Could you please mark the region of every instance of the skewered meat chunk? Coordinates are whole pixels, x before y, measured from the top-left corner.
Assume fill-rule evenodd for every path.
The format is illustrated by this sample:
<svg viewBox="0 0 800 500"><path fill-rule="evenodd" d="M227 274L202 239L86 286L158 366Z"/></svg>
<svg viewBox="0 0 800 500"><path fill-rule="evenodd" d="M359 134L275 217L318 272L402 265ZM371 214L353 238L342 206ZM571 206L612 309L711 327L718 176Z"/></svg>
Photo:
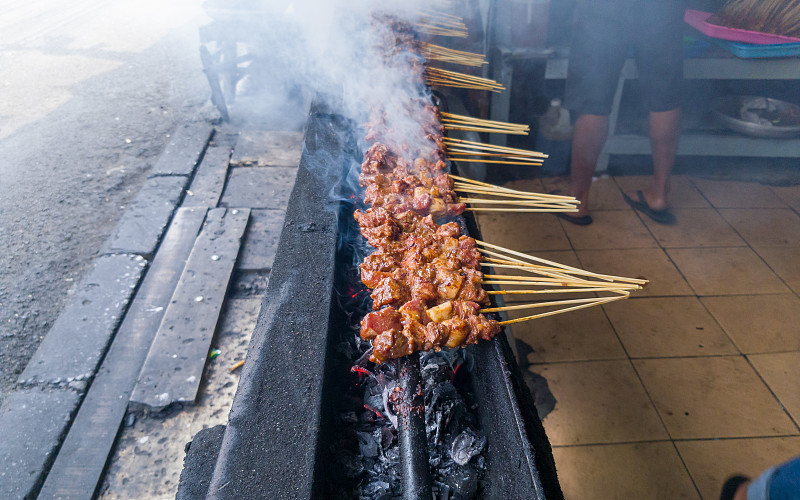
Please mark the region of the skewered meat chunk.
<svg viewBox="0 0 800 500"><path fill-rule="evenodd" d="M373 352L370 358L373 362L382 363L389 359L405 356L417 350L439 350L443 348L455 348L477 343L479 339L492 339L500 330L500 324L477 313L479 304L468 301L447 301L433 307L424 309L420 301L410 301L398 310L392 307L387 307L376 312L369 313L362 321L361 336L366 340L373 340ZM398 329L398 320L402 326Z"/></svg>
<svg viewBox="0 0 800 500"><path fill-rule="evenodd" d="M400 106L389 102L371 110L365 139L370 145L364 156L358 183L365 188L364 200L372 208L354 213L362 234L376 250L360 264L362 282L371 289L374 311L364 317L361 324L361 337L373 343L372 361L378 363L410 354L414 351L461 347L493 338L500 330L500 323L479 313L481 305L489 303L488 295L482 287L481 256L474 239L462 235L457 223L437 224L434 220L463 213L467 206L459 201L453 180L447 173L443 126L439 118L439 110L424 98L414 98ZM395 46L384 53L389 67L402 68L411 83L425 83L423 57L394 58L398 50L420 55L419 43L410 27L391 18L374 18L391 29L380 32ZM408 131L402 120L390 122L387 117L398 112L419 123L419 130Z"/></svg>

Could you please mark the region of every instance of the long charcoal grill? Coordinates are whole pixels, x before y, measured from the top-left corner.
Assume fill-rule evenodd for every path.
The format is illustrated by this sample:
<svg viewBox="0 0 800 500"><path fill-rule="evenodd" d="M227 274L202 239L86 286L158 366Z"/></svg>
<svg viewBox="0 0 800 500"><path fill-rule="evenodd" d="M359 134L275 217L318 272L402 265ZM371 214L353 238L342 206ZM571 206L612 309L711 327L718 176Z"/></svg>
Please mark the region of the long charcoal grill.
<svg viewBox="0 0 800 500"><path fill-rule="evenodd" d="M339 181L354 160L360 162L362 153L356 146L356 127L321 103L313 103L307 126L303 152L268 287L207 490L208 499L301 498L326 499L332 496L327 486L331 483L336 404L342 379L348 376L334 360L339 334L347 319L336 298L336 265L341 266L339 239L341 217L352 217L352 204L340 202ZM474 365L469 377L483 434L487 439L481 498L526 499L563 499L556 475L551 449L505 336L499 334L495 340L468 347ZM432 498L424 422L414 407L420 404L417 390L418 356L396 360L405 411L398 411L399 466L404 499ZM473 236L480 236L473 217L469 213L458 221ZM187 488L182 483L182 491L206 491L204 487Z"/></svg>

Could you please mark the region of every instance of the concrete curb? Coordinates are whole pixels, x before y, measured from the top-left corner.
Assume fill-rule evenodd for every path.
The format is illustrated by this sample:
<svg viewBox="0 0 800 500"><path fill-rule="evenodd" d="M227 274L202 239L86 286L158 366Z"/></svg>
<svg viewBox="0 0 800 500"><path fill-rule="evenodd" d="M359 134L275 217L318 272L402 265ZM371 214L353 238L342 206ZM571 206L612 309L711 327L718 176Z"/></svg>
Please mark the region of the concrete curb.
<svg viewBox="0 0 800 500"><path fill-rule="evenodd" d="M72 296L19 379L16 390L8 395L0 410L0 462L5 465L0 473L0 498L32 498L36 496L70 426L76 412L113 338L155 251L214 132L213 125L203 122L196 122L179 127L151 171L148 179L101 250L89 273L77 286Z"/></svg>

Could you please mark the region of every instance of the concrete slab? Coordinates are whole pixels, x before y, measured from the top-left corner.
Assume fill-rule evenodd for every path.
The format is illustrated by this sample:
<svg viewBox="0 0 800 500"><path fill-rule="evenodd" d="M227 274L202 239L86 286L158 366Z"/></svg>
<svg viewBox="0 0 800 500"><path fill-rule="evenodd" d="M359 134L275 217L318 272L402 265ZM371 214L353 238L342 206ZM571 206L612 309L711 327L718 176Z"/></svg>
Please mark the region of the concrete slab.
<svg viewBox="0 0 800 500"><path fill-rule="evenodd" d="M153 339L205 218L206 208L179 208L122 324L71 426L40 493L42 498L69 498L73 500L93 498L126 411L130 394Z"/></svg>
<svg viewBox="0 0 800 500"><path fill-rule="evenodd" d="M230 207L243 207L267 209L285 209L290 196L298 168L276 167L240 167L232 169L220 206Z"/></svg>
<svg viewBox="0 0 800 500"><path fill-rule="evenodd" d="M77 285L69 302L50 330L18 380L21 385L41 384L62 385L90 379L95 373L112 337L131 299L144 270L146 262L142 257L130 255L99 256L85 278Z"/></svg>
<svg viewBox="0 0 800 500"><path fill-rule="evenodd" d="M240 166L281 166L298 167L302 150L303 132L279 131L242 131L239 137L238 143L231 160L232 164Z"/></svg>
<svg viewBox="0 0 800 500"><path fill-rule="evenodd" d="M101 254L125 253L141 255L149 259L154 254L163 233L182 195L188 181L188 177L176 176L178 177L157 177L148 179L134 200L128 208L122 218L101 250Z"/></svg>
<svg viewBox="0 0 800 500"><path fill-rule="evenodd" d="M271 268L282 230L285 210L256 209L251 211L251 220L246 233L237 268L241 270L265 270Z"/></svg>
<svg viewBox="0 0 800 500"><path fill-rule="evenodd" d="M166 148L150 172L150 177L159 176L176 175L189 176L201 158L206 145L214 130L212 125L206 122L193 122L179 126L177 130L172 133Z"/></svg>
<svg viewBox="0 0 800 500"><path fill-rule="evenodd" d="M208 147L201 163L198 167L183 203L184 207L201 207L216 208L222 193L227 175L230 152L230 146L221 145L212 147Z"/></svg>
<svg viewBox="0 0 800 500"><path fill-rule="evenodd" d="M68 389L52 390L28 389L9 394L0 410L0 432L3 437L0 442L0 498L8 499L29 498L35 497L36 493L68 427L70 418L79 403L80 394Z"/></svg>
<svg viewBox="0 0 800 500"><path fill-rule="evenodd" d="M131 397L131 402L158 410L165 408L174 402L191 403L195 401L212 341L249 216L249 209L220 209L208 211L206 223L193 248L146 359Z"/></svg>
<svg viewBox="0 0 800 500"><path fill-rule="evenodd" d="M110 460L98 498L105 500L174 499L177 491L187 442L191 441L196 433L205 428L226 423L232 400L237 387L241 370L229 371L237 362L244 359L261 305L261 297L256 298L227 300L213 346L220 350L220 354L208 362L200 394L195 405L185 407L180 411L170 412L166 415L139 415L131 425L123 429L117 443L114 456Z"/></svg>

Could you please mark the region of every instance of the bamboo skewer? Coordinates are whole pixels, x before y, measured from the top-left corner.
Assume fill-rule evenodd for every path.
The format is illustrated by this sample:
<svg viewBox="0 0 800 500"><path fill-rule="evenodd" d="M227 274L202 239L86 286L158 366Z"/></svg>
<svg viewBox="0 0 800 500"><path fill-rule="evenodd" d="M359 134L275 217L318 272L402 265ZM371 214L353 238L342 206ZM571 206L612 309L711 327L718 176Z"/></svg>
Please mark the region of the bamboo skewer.
<svg viewBox="0 0 800 500"><path fill-rule="evenodd" d="M583 278L577 277L573 275L590 274L587 272L580 273L574 272L568 274L562 269L551 267L528 264L516 263L513 261L509 261L487 257L483 257L484 262L480 264L485 267L514 269L535 274L542 274L555 277L560 277L567 280L579 280L588 281ZM633 287L634 290L642 287L635 283L615 283L613 286ZM605 280L604 283L610 283Z"/></svg>
<svg viewBox="0 0 800 500"><path fill-rule="evenodd" d="M498 283L488 283L490 281L504 281L504 284L515 284L519 285L534 284L546 284L549 286L556 284L562 287L582 287L584 288L602 286L609 286L610 282L600 281L591 281L573 278L567 280L559 278L519 276L501 275L496 275L484 274L484 281L488 284L500 284ZM633 289L637 289L642 288L638 285L632 283ZM626 289L630 286L621 286Z"/></svg>
<svg viewBox="0 0 800 500"><path fill-rule="evenodd" d="M536 193L512 189L466 178L458 176L452 174L448 174L450 178L454 180L456 187L460 187L465 189L458 189L465 192L469 189L484 192L487 194L492 193L498 193L497 196L521 197L533 197L537 199L549 199L579 204L580 202L572 196L544 193Z"/></svg>
<svg viewBox="0 0 800 500"><path fill-rule="evenodd" d="M528 125L499 121L473 117L468 115L462 115L441 111L440 110L441 121L454 121L470 123L471 122L494 125L499 127L520 128L530 129Z"/></svg>
<svg viewBox="0 0 800 500"><path fill-rule="evenodd" d="M481 163L498 164L521 165L540 166L544 163L541 161L521 161L499 160L470 159L468 158L455 158L453 159L465 163Z"/></svg>
<svg viewBox="0 0 800 500"><path fill-rule="evenodd" d="M521 135L527 135L531 128L527 125L479 119L463 115L458 115L444 112L440 112L440 118L442 123L446 129L457 130L468 130Z"/></svg>
<svg viewBox="0 0 800 500"><path fill-rule="evenodd" d="M577 293L602 292L615 292L627 289L596 287L598 288L587 288L583 289L579 288L537 289L515 290L487 290L486 293L490 295L522 295L545 294Z"/></svg>
<svg viewBox="0 0 800 500"><path fill-rule="evenodd" d="M496 152L477 152L473 150L460 148L461 147L453 147L448 149L448 153L451 155L474 156L483 157L503 157L511 159L527 159L529 156L521 156L516 153Z"/></svg>
<svg viewBox="0 0 800 500"><path fill-rule="evenodd" d="M541 158L548 158L546 154L534 151L507 147L459 139L444 137L443 141L448 149L453 148L459 148L463 150L475 150L478 152L484 152L486 151L498 153L504 153L515 156L525 156Z"/></svg>
<svg viewBox="0 0 800 500"><path fill-rule="evenodd" d="M565 202L557 202L545 199L543 200L530 199L526 200L502 200L488 199L464 197L458 197L457 201L460 203L470 203L493 204L520 205L531 205L536 206L540 205L548 207L567 207L573 205L573 204Z"/></svg>
<svg viewBox="0 0 800 500"><path fill-rule="evenodd" d="M456 37L461 38L465 38L469 35L466 30L438 26L434 24L420 22L415 25L421 33L432 35Z"/></svg>
<svg viewBox="0 0 800 500"><path fill-rule="evenodd" d="M566 204L572 204L579 205L580 201L569 198L562 200L552 198L541 195L539 193L519 194L512 192L507 192L485 189L478 187L464 186L456 183L454 189L463 193L484 195L489 196L504 197L517 199L541 201L549 203Z"/></svg>
<svg viewBox="0 0 800 500"><path fill-rule="evenodd" d="M549 316L590 307L626 298L625 296L619 296L617 297L613 297L598 299L594 302L586 303L562 309L556 310L525 317L507 320L498 322L503 326Z"/></svg>
<svg viewBox="0 0 800 500"><path fill-rule="evenodd" d="M528 132L525 131L507 130L488 128L463 126L452 125L445 123L444 128L448 130L455 130L470 131L490 133L503 133L511 135L528 135Z"/></svg>
<svg viewBox="0 0 800 500"><path fill-rule="evenodd" d="M431 60L455 63L478 67L489 63L482 54L467 52L448 48L425 42L421 42L420 47L423 55L426 59Z"/></svg>
<svg viewBox="0 0 800 500"><path fill-rule="evenodd" d="M513 213L517 212L524 213L528 212L532 213L569 212L576 212L579 210L574 207L542 208L503 208L481 207L466 207L464 210L474 212L496 212Z"/></svg>
<svg viewBox="0 0 800 500"><path fill-rule="evenodd" d="M532 303L528 304L518 304L506 306L479 309L478 312L483 313L496 312L535 308L548 307L570 304L595 304L608 298L604 297L605 298L593 298L569 299L556 301ZM607 297L616 300L628 297L624 294L613 297Z"/></svg>
<svg viewBox="0 0 800 500"><path fill-rule="evenodd" d="M481 89L496 91L506 90L502 85L493 80L463 73L456 72L438 68L426 67L424 71L428 84L455 85L462 86L466 85Z"/></svg>
<svg viewBox="0 0 800 500"><path fill-rule="evenodd" d="M499 246L476 240L478 245L486 248L479 249L480 253L518 262L522 265L529 264L522 260L499 253L502 252L535 262L562 269L561 273L570 274L577 274L607 281L618 281L640 285L645 285L649 281L645 279L620 277L611 275L605 275L576 268L530 255L504 248ZM492 248L499 251L487 250L487 248Z"/></svg>

